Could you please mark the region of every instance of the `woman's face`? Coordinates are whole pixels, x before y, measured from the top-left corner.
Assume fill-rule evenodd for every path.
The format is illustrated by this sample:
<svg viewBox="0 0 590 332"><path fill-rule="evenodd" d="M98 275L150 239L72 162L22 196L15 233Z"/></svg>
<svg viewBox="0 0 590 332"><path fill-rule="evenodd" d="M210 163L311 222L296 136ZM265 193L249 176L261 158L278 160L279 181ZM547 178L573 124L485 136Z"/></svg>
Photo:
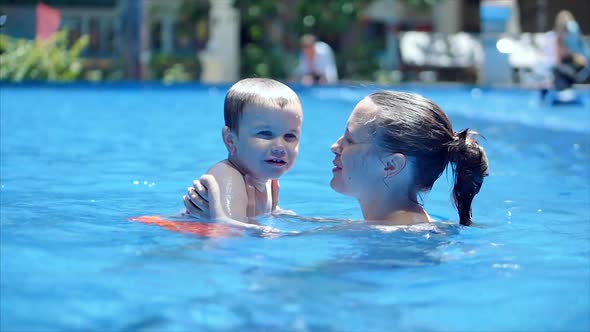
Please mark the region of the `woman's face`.
<svg viewBox="0 0 590 332"><path fill-rule="evenodd" d="M368 97L359 102L356 106L348 120L345 132L331 147L331 151L336 155L334 160L333 177L331 181L331 187L337 192L355 197L360 198L367 192L375 188L379 180L382 184L384 164L379 157L378 148L375 144L375 127L372 123L377 111L377 107Z"/></svg>

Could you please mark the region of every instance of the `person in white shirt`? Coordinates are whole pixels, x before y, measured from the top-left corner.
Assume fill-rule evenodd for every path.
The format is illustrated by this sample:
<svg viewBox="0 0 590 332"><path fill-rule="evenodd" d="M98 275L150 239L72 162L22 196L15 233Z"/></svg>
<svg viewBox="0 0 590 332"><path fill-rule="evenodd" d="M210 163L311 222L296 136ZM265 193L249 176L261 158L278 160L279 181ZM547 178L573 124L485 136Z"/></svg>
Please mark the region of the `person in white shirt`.
<svg viewBox="0 0 590 332"><path fill-rule="evenodd" d="M296 80L300 83L305 85L322 84L333 84L338 82L338 74L334 54L331 48L327 43L317 40L315 36L307 34L301 38L301 43L302 51L299 60L299 64L294 74Z"/></svg>

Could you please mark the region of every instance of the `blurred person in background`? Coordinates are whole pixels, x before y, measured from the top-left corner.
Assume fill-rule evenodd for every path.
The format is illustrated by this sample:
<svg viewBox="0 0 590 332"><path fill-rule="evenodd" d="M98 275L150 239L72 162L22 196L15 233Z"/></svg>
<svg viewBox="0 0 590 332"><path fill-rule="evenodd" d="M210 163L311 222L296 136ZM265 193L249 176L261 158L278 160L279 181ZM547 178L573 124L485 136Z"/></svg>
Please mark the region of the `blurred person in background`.
<svg viewBox="0 0 590 332"><path fill-rule="evenodd" d="M586 45L585 46L579 26L572 13L566 10L562 10L557 14L553 31L549 32L545 51L545 57L554 64L552 69L553 77L553 86L558 93L566 91L571 88L573 84L585 81L590 74L589 60L590 55Z"/></svg>
<svg viewBox="0 0 590 332"><path fill-rule="evenodd" d="M326 43L318 40L314 35L306 34L300 39L302 51L299 58L299 64L295 71L294 76L295 80L303 85L326 84L333 84L338 82L338 74L334 54L331 47Z"/></svg>

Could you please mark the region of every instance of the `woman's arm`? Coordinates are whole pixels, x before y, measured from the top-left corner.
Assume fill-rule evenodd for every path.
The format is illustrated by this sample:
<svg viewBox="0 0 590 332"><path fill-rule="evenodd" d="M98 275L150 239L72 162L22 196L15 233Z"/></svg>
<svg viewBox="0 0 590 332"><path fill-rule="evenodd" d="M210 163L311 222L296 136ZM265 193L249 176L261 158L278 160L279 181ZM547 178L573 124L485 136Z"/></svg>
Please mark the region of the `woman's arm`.
<svg viewBox="0 0 590 332"><path fill-rule="evenodd" d="M210 174L205 174L198 180L193 181L193 187L188 189L188 195L183 197L184 204L188 214L198 219L204 219L219 222L238 227L259 230L265 232L278 232L280 231L272 227L257 225L237 219L249 220L246 215L247 206L243 206L244 201L244 197L240 197L242 205L237 212L234 208L234 213L229 215L223 205L224 203L228 206L236 202L233 197L228 197L228 192L222 193L222 190L216 178ZM250 185L245 185L246 189L253 191L254 187ZM225 185L229 183L226 178ZM225 200L221 197L225 194ZM254 197L251 194L246 196ZM249 201L246 205L251 205ZM238 212L242 212L241 216Z"/></svg>

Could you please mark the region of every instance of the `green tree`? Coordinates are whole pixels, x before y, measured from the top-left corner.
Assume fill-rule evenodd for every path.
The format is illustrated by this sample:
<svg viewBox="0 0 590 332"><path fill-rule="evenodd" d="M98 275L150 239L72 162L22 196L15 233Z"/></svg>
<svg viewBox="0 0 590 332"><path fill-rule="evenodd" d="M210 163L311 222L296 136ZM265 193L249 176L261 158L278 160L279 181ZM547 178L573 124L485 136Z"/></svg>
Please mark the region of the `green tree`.
<svg viewBox="0 0 590 332"><path fill-rule="evenodd" d="M242 45L240 71L242 76L249 77L255 76L262 77L285 78L287 75L285 58L285 54L281 44L272 40L271 36L268 32L272 29L276 19L282 16L284 9L282 1L266 0L237 0L235 4L240 13L241 19L241 35Z"/></svg>
<svg viewBox="0 0 590 332"><path fill-rule="evenodd" d="M89 42L89 37L84 35L75 41L71 47L69 46L67 30L61 30L49 39L45 41L32 40L15 38L5 35L0 35L0 80L5 81L14 81L19 82L29 80L68 81L72 81L80 78L83 68L83 59L81 55L86 48Z"/></svg>

